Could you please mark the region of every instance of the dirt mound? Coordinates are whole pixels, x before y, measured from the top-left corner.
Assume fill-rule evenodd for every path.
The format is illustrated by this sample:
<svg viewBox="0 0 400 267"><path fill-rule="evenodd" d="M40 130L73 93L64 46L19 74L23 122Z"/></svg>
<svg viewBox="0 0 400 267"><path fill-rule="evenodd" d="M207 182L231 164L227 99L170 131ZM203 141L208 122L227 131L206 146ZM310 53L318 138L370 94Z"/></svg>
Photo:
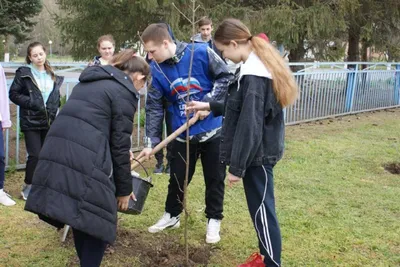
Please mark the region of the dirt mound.
<svg viewBox="0 0 400 267"><path fill-rule="evenodd" d="M106 254L103 260L113 262L113 258L120 259L135 257L139 259L140 266L149 267L159 266L172 267L183 267L186 260L184 246L178 237L170 235L166 236L161 235L157 238L149 238L149 234L142 231L135 230L119 229L116 242L111 248L107 249ZM208 264L211 254L212 247L206 244L202 245L189 247L189 258L190 266L205 266ZM75 266L79 261L75 255L70 261L69 266ZM72 236L66 243L67 246L73 246Z"/></svg>
<svg viewBox="0 0 400 267"><path fill-rule="evenodd" d="M393 174L400 174L400 162L396 163L393 163L385 164L384 167L385 170Z"/></svg>

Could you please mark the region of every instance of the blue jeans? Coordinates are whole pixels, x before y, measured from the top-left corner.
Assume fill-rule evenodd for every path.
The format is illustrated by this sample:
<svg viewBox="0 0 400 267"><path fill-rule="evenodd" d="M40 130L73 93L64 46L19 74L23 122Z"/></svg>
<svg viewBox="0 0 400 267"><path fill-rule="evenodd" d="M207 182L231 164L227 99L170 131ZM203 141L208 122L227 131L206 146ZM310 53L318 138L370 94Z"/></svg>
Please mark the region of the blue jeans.
<svg viewBox="0 0 400 267"><path fill-rule="evenodd" d="M4 185L5 175L5 165L4 148L4 138L2 128L2 124L0 120L0 189L3 189Z"/></svg>

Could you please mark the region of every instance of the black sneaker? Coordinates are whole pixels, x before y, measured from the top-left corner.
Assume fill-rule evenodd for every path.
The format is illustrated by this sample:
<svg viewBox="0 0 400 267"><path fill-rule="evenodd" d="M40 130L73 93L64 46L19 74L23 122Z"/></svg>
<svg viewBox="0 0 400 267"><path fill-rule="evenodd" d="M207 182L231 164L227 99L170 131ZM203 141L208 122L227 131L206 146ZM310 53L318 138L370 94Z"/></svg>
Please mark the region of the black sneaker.
<svg viewBox="0 0 400 267"><path fill-rule="evenodd" d="M159 163L157 163L153 172L155 174L159 175L163 174L164 168L164 167L163 163L157 164Z"/></svg>
<svg viewBox="0 0 400 267"><path fill-rule="evenodd" d="M165 174L170 174L170 164L167 164L164 171Z"/></svg>

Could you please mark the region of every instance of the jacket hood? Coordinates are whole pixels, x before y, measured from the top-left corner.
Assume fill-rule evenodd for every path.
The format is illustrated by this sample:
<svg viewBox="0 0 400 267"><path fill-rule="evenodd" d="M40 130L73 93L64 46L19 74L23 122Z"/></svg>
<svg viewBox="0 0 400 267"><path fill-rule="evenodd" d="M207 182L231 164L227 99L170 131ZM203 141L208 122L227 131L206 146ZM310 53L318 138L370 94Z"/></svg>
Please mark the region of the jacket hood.
<svg viewBox="0 0 400 267"><path fill-rule="evenodd" d="M204 41L201 36L201 33L199 33L191 37L191 40L195 41L193 42L202 43L207 43L210 41Z"/></svg>
<svg viewBox="0 0 400 267"><path fill-rule="evenodd" d="M31 67L27 66L21 66L23 67L19 67L17 71L20 72L21 76L30 76L33 80L34 78L34 77L31 70ZM61 86L64 80L64 76L60 76L56 74L55 77L56 78L55 82L57 87Z"/></svg>
<svg viewBox="0 0 400 267"><path fill-rule="evenodd" d="M95 65L86 68L80 75L79 80L82 83L88 83L101 80L114 80L121 84L133 93L138 97L138 93L134 86L132 81L127 74L120 70L110 65L103 66L99 65Z"/></svg>
<svg viewBox="0 0 400 267"><path fill-rule="evenodd" d="M241 66L240 70L239 79L243 76L246 75L252 75L260 77L264 77L267 78L272 79L272 75L271 74L260 59L255 53L256 52L251 52L247 60Z"/></svg>
<svg viewBox="0 0 400 267"><path fill-rule="evenodd" d="M168 64L173 65L179 62L184 55L185 54L185 50L189 44L177 41L175 42L176 46L176 51L174 56L173 57L166 60L164 62Z"/></svg>

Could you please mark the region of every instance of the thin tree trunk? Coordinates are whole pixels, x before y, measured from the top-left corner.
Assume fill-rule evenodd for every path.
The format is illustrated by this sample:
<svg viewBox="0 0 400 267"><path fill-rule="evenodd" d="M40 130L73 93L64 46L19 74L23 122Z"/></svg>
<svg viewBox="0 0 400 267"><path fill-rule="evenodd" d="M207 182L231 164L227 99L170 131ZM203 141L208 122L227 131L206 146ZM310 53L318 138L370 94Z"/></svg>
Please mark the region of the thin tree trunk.
<svg viewBox="0 0 400 267"><path fill-rule="evenodd" d="M354 22L351 22L348 34L348 56L347 61L351 62L354 61L359 61L359 52L360 34L361 30L359 26Z"/></svg>

